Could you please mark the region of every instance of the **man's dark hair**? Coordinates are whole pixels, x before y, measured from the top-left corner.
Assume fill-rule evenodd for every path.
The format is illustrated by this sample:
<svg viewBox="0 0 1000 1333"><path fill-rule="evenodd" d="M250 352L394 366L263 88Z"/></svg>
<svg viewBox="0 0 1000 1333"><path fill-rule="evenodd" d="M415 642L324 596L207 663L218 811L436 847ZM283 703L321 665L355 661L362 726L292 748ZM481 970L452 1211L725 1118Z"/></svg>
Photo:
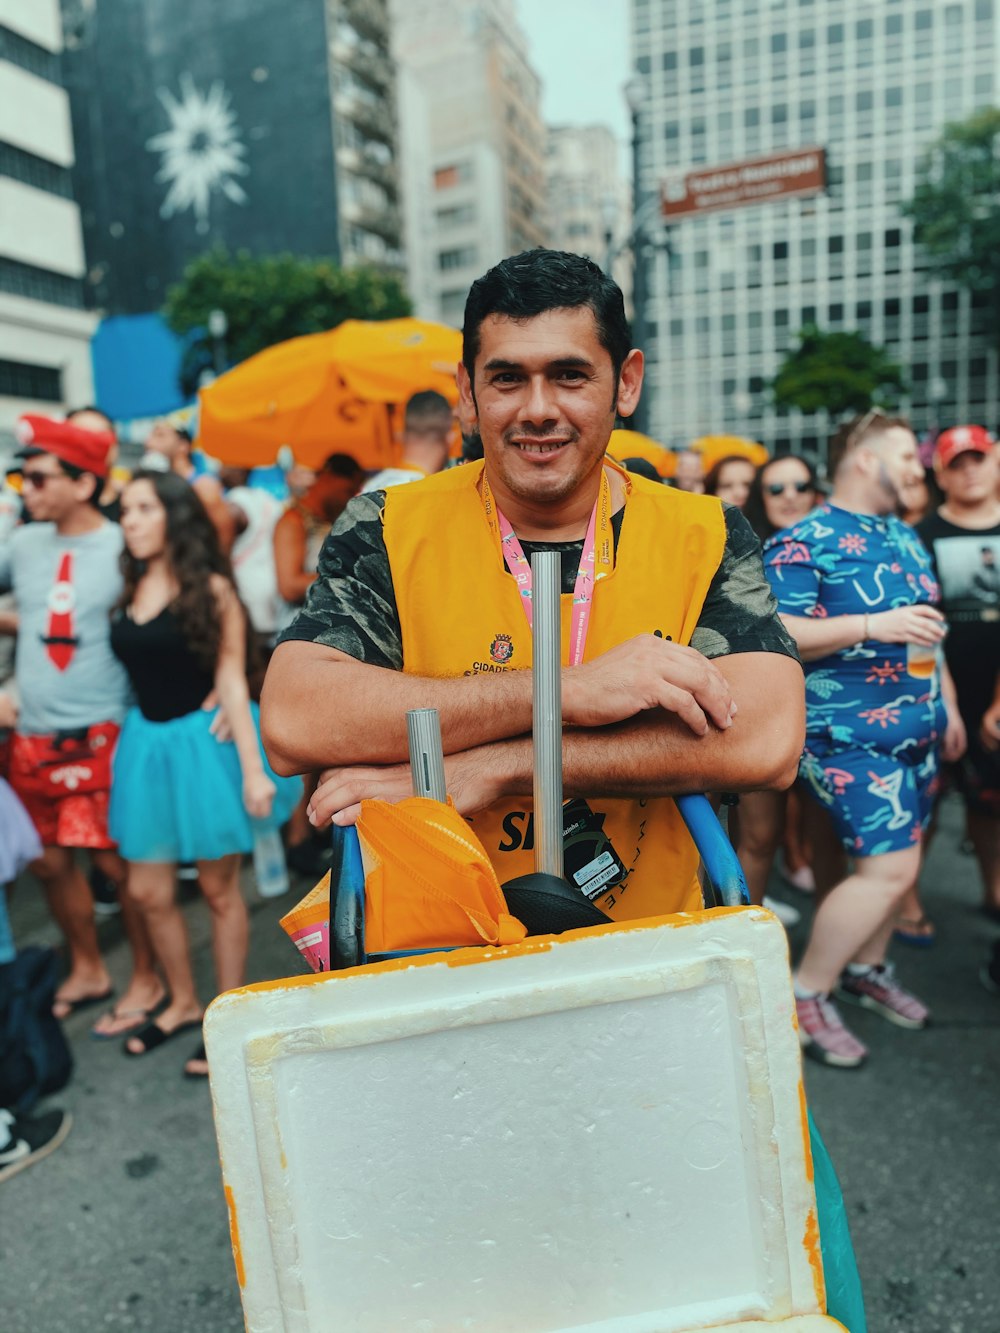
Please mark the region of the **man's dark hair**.
<svg viewBox="0 0 1000 1333"><path fill-rule="evenodd" d="M588 258L566 252L537 248L503 260L472 284L466 303L463 330L463 362L474 386L474 367L480 344L480 326L489 315L499 315L518 321L527 320L554 309L589 308L594 314L599 341L611 358L616 386L622 366L632 346L632 335L625 313L622 292L616 283Z"/></svg>
<svg viewBox="0 0 1000 1333"><path fill-rule="evenodd" d="M349 455L342 453L334 453L326 458L319 469L319 473L333 475L348 479L356 478L362 470L356 459Z"/></svg>
<svg viewBox="0 0 1000 1333"><path fill-rule="evenodd" d="M413 394L407 402L405 410L404 429L414 434L437 433L442 429L450 429L452 418L452 408L447 399L435 390L425 390Z"/></svg>
<svg viewBox="0 0 1000 1333"><path fill-rule="evenodd" d="M91 471L66 462L54 455L50 455L56 458L62 471L71 479L75 481L87 477L91 478L93 482L93 487L90 494L87 498L87 502L96 509L100 508L100 500L105 483L104 479L99 477Z"/></svg>

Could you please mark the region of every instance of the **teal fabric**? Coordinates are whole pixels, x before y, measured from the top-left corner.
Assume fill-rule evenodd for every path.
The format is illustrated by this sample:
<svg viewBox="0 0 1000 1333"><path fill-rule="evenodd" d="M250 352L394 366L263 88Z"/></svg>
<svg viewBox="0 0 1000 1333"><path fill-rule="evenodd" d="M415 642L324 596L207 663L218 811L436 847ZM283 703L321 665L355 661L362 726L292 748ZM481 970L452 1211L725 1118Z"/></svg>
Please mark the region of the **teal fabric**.
<svg viewBox="0 0 1000 1333"><path fill-rule="evenodd" d="M850 1235L842 1193L831 1159L809 1113L809 1125L813 1162L818 1224L827 1295L827 1313L840 1322L849 1333L868 1333L862 1289Z"/></svg>

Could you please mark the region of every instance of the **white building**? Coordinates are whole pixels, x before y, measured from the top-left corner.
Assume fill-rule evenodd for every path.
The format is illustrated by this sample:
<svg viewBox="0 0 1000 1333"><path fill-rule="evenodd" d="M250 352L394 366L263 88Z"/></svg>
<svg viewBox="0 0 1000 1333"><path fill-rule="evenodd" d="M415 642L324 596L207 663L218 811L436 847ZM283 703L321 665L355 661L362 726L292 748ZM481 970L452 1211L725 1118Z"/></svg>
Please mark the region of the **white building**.
<svg viewBox="0 0 1000 1333"><path fill-rule="evenodd" d="M620 147L609 127L603 125L550 127L547 134L546 183L548 244L553 248L588 255L603 268L612 256L612 274L628 296L631 289L631 249L626 246L631 223L631 189L620 168Z"/></svg>
<svg viewBox="0 0 1000 1333"><path fill-rule="evenodd" d="M60 82L61 25L58 0L0 0L0 448L17 417L25 412L61 414L66 407L85 405L93 396L89 341L98 319L83 309L84 254L80 218L71 187L73 148L68 97Z"/></svg>
<svg viewBox="0 0 1000 1333"><path fill-rule="evenodd" d="M739 209L677 222L668 232L673 258L661 249L650 266L648 320L653 434L673 442L707 432L748 433L779 449L819 450L826 421L774 410L765 388L800 327L813 321L825 330L860 330L900 363L912 389L902 406L920 430L931 424L975 421L996 427L1000 414L997 354L984 335L986 313L965 291L931 276L898 205L913 194L920 152L946 125L1000 99L1000 4L991 0L631 0L633 64L647 84L640 124L641 190L646 195L698 165L722 165L786 148L825 145L831 172L825 195Z"/></svg>
<svg viewBox="0 0 1000 1333"><path fill-rule="evenodd" d="M544 178L544 131L540 115L540 83L529 62L526 43L510 0L392 0L393 52L401 73L398 94L401 108L410 107L412 112L400 116L401 158L405 164L406 230L409 263L418 314L459 326L470 283L503 256L547 242L543 214ZM411 108L418 95L424 98L425 112L416 115Z"/></svg>

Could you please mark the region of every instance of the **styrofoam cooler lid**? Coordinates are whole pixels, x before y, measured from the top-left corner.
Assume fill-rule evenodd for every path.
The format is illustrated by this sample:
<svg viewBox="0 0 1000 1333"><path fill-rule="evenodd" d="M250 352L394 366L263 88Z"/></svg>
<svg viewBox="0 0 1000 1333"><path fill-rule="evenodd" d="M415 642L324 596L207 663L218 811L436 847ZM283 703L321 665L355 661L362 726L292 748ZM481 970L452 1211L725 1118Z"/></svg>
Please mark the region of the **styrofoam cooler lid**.
<svg viewBox="0 0 1000 1333"><path fill-rule="evenodd" d="M547 1333L558 1330L666 1333L820 1315L823 1287L800 1061L784 931L768 912L735 909L614 926L497 949L468 950L253 986L221 996L204 1023L220 1151L247 1328L253 1333L383 1333L393 1330ZM840 1327L816 1317L790 1320L797 1333Z"/></svg>

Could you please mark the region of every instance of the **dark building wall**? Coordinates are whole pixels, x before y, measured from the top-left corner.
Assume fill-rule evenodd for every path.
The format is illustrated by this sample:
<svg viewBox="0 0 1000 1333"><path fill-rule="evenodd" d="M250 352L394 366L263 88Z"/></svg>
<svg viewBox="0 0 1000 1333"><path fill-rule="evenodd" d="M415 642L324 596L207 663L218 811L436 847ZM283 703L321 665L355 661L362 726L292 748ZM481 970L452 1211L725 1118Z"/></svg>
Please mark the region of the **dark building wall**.
<svg viewBox="0 0 1000 1333"><path fill-rule="evenodd" d="M188 261L217 243L261 254L285 252L338 259L336 184L324 0L99 0L84 17L77 0L63 0L68 49L64 53L65 82L70 91L77 156L74 185L82 208L88 267L88 302L114 314L155 310ZM188 146L179 159L149 144L173 128L164 100L190 107L194 98L211 99L214 86L228 101L235 139L242 147L212 180L205 209L193 206L205 135L174 135ZM182 169L169 217L172 179L162 179L170 160Z"/></svg>

